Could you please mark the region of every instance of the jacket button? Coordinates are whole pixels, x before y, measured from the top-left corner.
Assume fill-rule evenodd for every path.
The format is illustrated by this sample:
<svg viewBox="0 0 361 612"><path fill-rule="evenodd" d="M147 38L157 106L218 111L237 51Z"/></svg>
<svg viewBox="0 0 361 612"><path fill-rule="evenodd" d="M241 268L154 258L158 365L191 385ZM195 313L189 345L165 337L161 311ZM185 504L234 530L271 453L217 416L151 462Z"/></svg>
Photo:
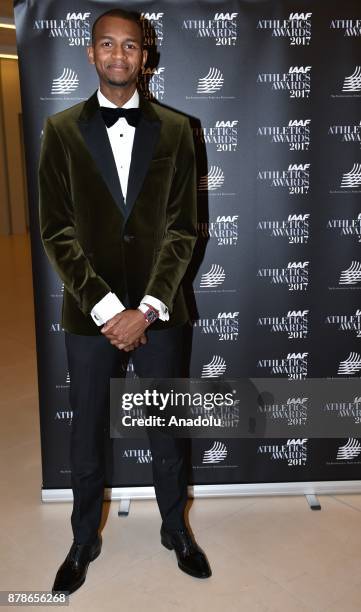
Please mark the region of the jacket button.
<svg viewBox="0 0 361 612"><path fill-rule="evenodd" d="M129 243L130 242L134 239L134 235L126 234L124 234L123 238L125 242Z"/></svg>

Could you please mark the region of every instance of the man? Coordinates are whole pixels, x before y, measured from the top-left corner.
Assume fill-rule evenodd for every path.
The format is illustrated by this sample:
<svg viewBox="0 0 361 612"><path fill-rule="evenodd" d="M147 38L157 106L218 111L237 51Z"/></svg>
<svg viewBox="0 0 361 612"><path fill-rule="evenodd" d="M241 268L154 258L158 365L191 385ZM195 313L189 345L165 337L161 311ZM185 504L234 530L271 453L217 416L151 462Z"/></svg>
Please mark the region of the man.
<svg viewBox="0 0 361 612"><path fill-rule="evenodd" d="M186 117L148 101L139 95L136 86L138 74L147 59L141 23L133 13L115 9L102 14L93 25L91 46L87 50L90 63L94 64L99 78L99 89L86 101L48 118L45 128L39 166L40 214L41 237L48 257L64 283L62 318L70 377L70 402L73 413L71 436L71 476L74 499L71 520L74 540L67 556L56 575L53 590L73 592L84 583L89 563L101 553L101 538L98 532L101 516L104 485L104 437L109 409L109 379L118 375L122 355L131 351L136 374L143 378L173 378L182 376L181 363L185 327L189 318L181 283L191 258L196 237L195 163L191 129ZM185 525L184 512L187 499L187 482L183 441L157 429L149 433L155 491L162 519L161 543L171 550L175 550L180 569L195 577L206 578L212 574L208 562Z"/></svg>

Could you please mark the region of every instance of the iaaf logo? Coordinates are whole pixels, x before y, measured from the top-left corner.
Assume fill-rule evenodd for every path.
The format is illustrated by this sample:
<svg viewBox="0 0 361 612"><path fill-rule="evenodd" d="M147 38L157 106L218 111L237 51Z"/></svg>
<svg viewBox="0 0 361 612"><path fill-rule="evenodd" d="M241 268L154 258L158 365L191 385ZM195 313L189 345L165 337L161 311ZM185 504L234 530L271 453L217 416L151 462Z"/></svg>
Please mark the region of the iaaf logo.
<svg viewBox="0 0 361 612"><path fill-rule="evenodd" d="M288 339L302 339L307 338L308 332L308 321L309 309L305 310L298 310L288 311L287 314L280 317L276 316L259 317L257 323L258 326L263 327L269 327L272 333L287 333Z"/></svg>
<svg viewBox="0 0 361 612"><path fill-rule="evenodd" d="M68 12L66 16L66 19L69 20L77 20L84 21L90 18L90 12L81 13L81 12L75 13L77 12L71 12L73 13Z"/></svg>
<svg viewBox="0 0 361 612"><path fill-rule="evenodd" d="M165 13L161 12L155 13L156 12L151 13L147 12L148 13L142 13L141 15L141 19L153 22L158 22L163 18L164 14Z"/></svg>
<svg viewBox="0 0 361 612"><path fill-rule="evenodd" d="M286 461L288 466L304 466L307 462L307 438L300 439L288 439L286 444L280 445L260 445L258 448L257 453L267 455L269 455L271 460L276 461Z"/></svg>
<svg viewBox="0 0 361 612"><path fill-rule="evenodd" d="M202 318L194 321L194 328L200 328L202 334L217 335L219 341L233 341L238 339L239 327L239 311L233 312L222 312L218 313L217 318Z"/></svg>
<svg viewBox="0 0 361 612"><path fill-rule="evenodd" d="M208 72L205 76L198 79L197 93L202 94L213 93L220 90L223 87L224 79L222 72L218 68L214 67L210 67Z"/></svg>
<svg viewBox="0 0 361 612"><path fill-rule="evenodd" d="M152 455L150 449L125 449L122 454L122 458L125 459L131 460L135 463L152 463Z"/></svg>
<svg viewBox="0 0 361 612"><path fill-rule="evenodd" d="M309 265L309 261L295 261L288 263L286 268L260 268L257 273L257 277L260 278L269 279L270 284L281 285L287 285L290 292L291 291L299 291L306 290L308 286Z"/></svg>
<svg viewBox="0 0 361 612"><path fill-rule="evenodd" d="M290 195L303 195L308 193L310 181L310 163L306 163L302 164L289 164L287 170L262 170L257 173L257 180L270 182L271 187L280 188L287 188Z"/></svg>
<svg viewBox="0 0 361 612"><path fill-rule="evenodd" d="M217 128L233 128L238 125L238 120L228 121L223 121L217 120L215 126Z"/></svg>
<svg viewBox="0 0 361 612"><path fill-rule="evenodd" d="M214 191L218 189L223 185L224 181L224 173L222 169L218 166L214 166L212 165L208 173L200 177L198 188L199 191Z"/></svg>
<svg viewBox="0 0 361 612"><path fill-rule="evenodd" d="M361 282L361 262L353 260L348 268L340 273L339 285L349 285Z"/></svg>
<svg viewBox="0 0 361 612"><path fill-rule="evenodd" d="M361 19L332 19L330 25L330 29L340 30L344 30L344 37L356 37L361 36Z"/></svg>
<svg viewBox="0 0 361 612"><path fill-rule="evenodd" d="M264 368L268 370L270 374L277 375L287 376L289 380L300 380L306 378L308 371L308 352L304 352L302 353L288 353L286 357L271 359L262 359L257 362L257 368Z"/></svg>
<svg viewBox="0 0 361 612"><path fill-rule="evenodd" d="M39 31L48 31L48 37L53 39L60 38L67 39L69 46L76 47L84 47L90 44L90 18L91 12L78 12L68 12L65 18L61 19L54 19L50 18L46 19L35 19L33 22L33 29Z"/></svg>
<svg viewBox="0 0 361 612"><path fill-rule="evenodd" d="M361 120L358 124L352 125L333 125L329 126L328 133L331 136L336 136L340 142L353 143L357 142L361 144Z"/></svg>
<svg viewBox="0 0 361 612"><path fill-rule="evenodd" d="M290 45L297 46L303 45L306 46L310 44L311 36L311 21L312 13L290 13L288 19L262 19L258 21L257 29L262 30L272 30L272 37L277 38L281 38L288 37Z"/></svg>
<svg viewBox="0 0 361 612"><path fill-rule="evenodd" d="M344 360L340 362L337 374L340 375L352 375L360 372L361 368L361 355L355 352L350 352L349 356Z"/></svg>
<svg viewBox="0 0 361 612"><path fill-rule="evenodd" d="M238 219L239 215L218 215L215 222L198 222L198 233L201 239L217 238L217 246L233 246L237 245L238 239Z"/></svg>
<svg viewBox="0 0 361 612"><path fill-rule="evenodd" d="M310 213L305 213L301 214L290 214L287 219L281 221L273 220L265 220L257 222L257 231L265 231L274 238L280 237L287 238L289 244L307 244L309 236L309 225Z"/></svg>
<svg viewBox="0 0 361 612"><path fill-rule="evenodd" d="M149 99L155 98L156 100L161 101L164 99L165 91L165 67L160 67L156 68L143 68L140 73L138 79L138 83L141 91L144 96Z"/></svg>
<svg viewBox="0 0 361 612"><path fill-rule="evenodd" d="M258 405L258 412L263 415L265 415L273 420L285 420L289 426L302 425L306 424L308 413L307 397L291 397L286 399L286 403L277 404L270 404L264 403Z"/></svg>
<svg viewBox="0 0 361 612"><path fill-rule="evenodd" d="M193 33L193 31L198 39L211 39L215 40L216 46L235 46L237 39L237 12L229 13L231 12L216 12L213 18L209 19L187 19L182 21L182 29Z"/></svg>
<svg viewBox="0 0 361 612"><path fill-rule="evenodd" d="M52 86L51 93L53 95L66 94L74 92L78 88L79 80L77 74L70 68L63 68L63 72L58 78L54 78L52 82Z"/></svg>
<svg viewBox="0 0 361 612"><path fill-rule="evenodd" d="M227 366L224 358L218 355L213 355L211 361L203 365L202 370L201 378L216 378L223 375L225 373Z"/></svg>
<svg viewBox="0 0 361 612"><path fill-rule="evenodd" d="M339 230L340 236L351 236L357 238L357 242L361 242L361 214L360 212L356 218L348 219L332 219L328 220L326 227L329 229L334 229Z"/></svg>
<svg viewBox="0 0 361 612"><path fill-rule="evenodd" d="M361 163L354 163L354 164L350 171L343 174L343 175L340 187L343 189L354 189L361 186Z"/></svg>
<svg viewBox="0 0 361 612"><path fill-rule="evenodd" d="M205 451L203 457L203 464L211 464L218 463L226 459L228 453L226 445L223 442L215 441L210 449Z"/></svg>
<svg viewBox="0 0 361 612"><path fill-rule="evenodd" d="M356 395L352 401L347 401L329 402L323 405L323 411L327 413L336 413L337 417L341 419L353 419L354 423L358 425L361 423L361 397Z"/></svg>
<svg viewBox="0 0 361 612"><path fill-rule="evenodd" d="M306 151L309 149L311 134L310 123L311 125L311 119L303 119L299 120L289 120L288 125L278 126L262 126L257 128L257 136L266 137L274 144L279 143L287 144L290 151L292 150L296 151Z"/></svg>
<svg viewBox="0 0 361 612"><path fill-rule="evenodd" d="M259 73L257 77L257 83L271 85L271 89L274 91L289 91L289 98L308 98L310 94L311 82L311 70L312 66L308 65L309 66L290 66L288 73Z"/></svg>
<svg viewBox="0 0 361 612"><path fill-rule="evenodd" d="M192 128L196 139L203 144L214 144L217 152L230 151L236 151L238 143L238 120L217 120L214 127Z"/></svg>
<svg viewBox="0 0 361 612"><path fill-rule="evenodd" d="M238 14L239 13L233 12L235 13L228 13L230 12L225 13L219 12L220 13L215 13L214 20L214 21L231 22L235 20L237 18Z"/></svg>
<svg viewBox="0 0 361 612"><path fill-rule="evenodd" d="M361 445L360 441L354 438L349 438L346 444L340 446L337 453L336 460L341 461L348 461L354 459L360 455L361 451Z"/></svg>
<svg viewBox="0 0 361 612"><path fill-rule="evenodd" d="M337 329L340 331L352 332L356 332L356 337L361 339L361 310L357 309L354 315L330 315L326 316L325 323L332 325L337 325Z"/></svg>
<svg viewBox="0 0 361 612"><path fill-rule="evenodd" d="M208 272L202 274L200 283L200 287L203 288L217 287L223 283L225 279L225 272L223 267L217 264L213 264Z"/></svg>
<svg viewBox="0 0 361 612"><path fill-rule="evenodd" d="M163 22L164 12L145 12L141 14L141 18L143 25L144 44L147 46L161 47L164 41L164 33Z"/></svg>

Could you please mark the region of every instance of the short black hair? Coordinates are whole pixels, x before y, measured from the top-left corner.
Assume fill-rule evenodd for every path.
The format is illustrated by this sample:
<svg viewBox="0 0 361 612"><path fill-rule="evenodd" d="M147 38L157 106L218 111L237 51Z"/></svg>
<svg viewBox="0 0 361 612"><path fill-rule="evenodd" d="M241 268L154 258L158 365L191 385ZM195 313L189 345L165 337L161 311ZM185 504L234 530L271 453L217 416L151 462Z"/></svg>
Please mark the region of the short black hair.
<svg viewBox="0 0 361 612"><path fill-rule="evenodd" d="M143 49L144 43L144 35L142 22L141 17L139 13L133 11L129 11L122 9L112 9L103 13L97 17L92 26L92 34L91 32L92 40L92 45L94 45L95 39L96 24L105 16L116 17L131 21L137 24L140 30L141 34L141 46Z"/></svg>

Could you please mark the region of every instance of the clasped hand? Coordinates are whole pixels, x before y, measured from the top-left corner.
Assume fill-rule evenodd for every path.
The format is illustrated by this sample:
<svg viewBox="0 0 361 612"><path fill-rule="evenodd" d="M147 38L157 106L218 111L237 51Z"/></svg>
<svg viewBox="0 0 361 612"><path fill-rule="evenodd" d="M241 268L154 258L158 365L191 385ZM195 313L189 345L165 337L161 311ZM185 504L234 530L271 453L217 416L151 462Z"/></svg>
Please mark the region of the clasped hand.
<svg viewBox="0 0 361 612"><path fill-rule="evenodd" d="M133 350L142 344L147 344L147 339L145 333L144 333L149 324L145 319L142 312L137 309L127 309L113 316L106 324L102 326L101 331L109 340L114 345L120 350L123 350L127 352Z"/></svg>

